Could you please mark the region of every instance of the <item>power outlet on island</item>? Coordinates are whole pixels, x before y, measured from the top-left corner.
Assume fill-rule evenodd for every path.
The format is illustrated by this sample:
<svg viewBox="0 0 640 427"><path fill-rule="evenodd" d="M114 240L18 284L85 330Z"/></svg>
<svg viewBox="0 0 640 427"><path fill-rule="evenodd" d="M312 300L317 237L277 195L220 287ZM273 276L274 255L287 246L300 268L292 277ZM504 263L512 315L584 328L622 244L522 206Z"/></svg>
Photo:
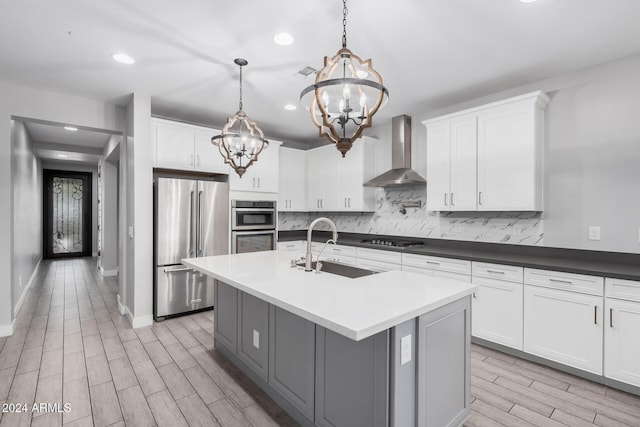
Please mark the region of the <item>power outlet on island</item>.
<svg viewBox="0 0 640 427"><path fill-rule="evenodd" d="M601 239L601 231L600 226L590 226L589 229L589 240L596 241L600 241Z"/></svg>
<svg viewBox="0 0 640 427"><path fill-rule="evenodd" d="M407 335L401 338L400 349L400 364L403 365L411 361L411 357L412 349L411 351L412 343L412 335Z"/></svg>
<svg viewBox="0 0 640 427"><path fill-rule="evenodd" d="M259 333L257 330L253 330L253 345L254 347L259 349Z"/></svg>

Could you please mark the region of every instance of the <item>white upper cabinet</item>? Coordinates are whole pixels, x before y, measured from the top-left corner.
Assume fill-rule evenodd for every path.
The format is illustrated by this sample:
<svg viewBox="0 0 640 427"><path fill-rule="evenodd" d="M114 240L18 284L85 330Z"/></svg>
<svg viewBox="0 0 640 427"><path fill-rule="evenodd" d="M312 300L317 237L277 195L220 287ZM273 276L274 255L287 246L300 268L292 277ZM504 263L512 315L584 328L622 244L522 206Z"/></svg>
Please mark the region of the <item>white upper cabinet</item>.
<svg viewBox="0 0 640 427"><path fill-rule="evenodd" d="M211 137L218 134L219 130L153 118L152 123L152 132L154 144L154 166L160 168L227 174L229 170L216 146L211 143Z"/></svg>
<svg viewBox="0 0 640 427"><path fill-rule="evenodd" d="M279 192L278 211L302 211L306 210L306 162L307 156L305 151L290 148L280 147L279 172Z"/></svg>
<svg viewBox="0 0 640 427"><path fill-rule="evenodd" d="M522 210L541 211L543 207L542 188L542 171L544 110L548 102L546 95L539 93L531 96L486 109L478 113L478 210L488 211L507 210Z"/></svg>
<svg viewBox="0 0 640 427"><path fill-rule="evenodd" d="M542 190L543 186L542 167L544 120L544 111L550 99L543 93L539 91L432 119L423 122L427 128L427 207L430 211L542 211Z"/></svg>
<svg viewBox="0 0 640 427"><path fill-rule="evenodd" d="M335 195L335 164L338 152L333 145L329 145L307 150L307 202L306 206L308 211L320 211L329 210L334 205Z"/></svg>
<svg viewBox="0 0 640 427"><path fill-rule="evenodd" d="M354 211L358 212L375 210L375 188L362 186L362 184L375 176L375 162L374 141L364 137L357 140L343 158L333 144L313 149L307 151L307 211Z"/></svg>
<svg viewBox="0 0 640 427"><path fill-rule="evenodd" d="M245 191L269 193L277 193L279 180L279 148L282 143L279 141L269 140L269 146L263 149L254 163L247 168L243 176L239 177L237 173L232 169L230 169L229 176L230 191Z"/></svg>
<svg viewBox="0 0 640 427"><path fill-rule="evenodd" d="M475 114L437 121L429 121L427 125L427 206L428 210L449 211L471 211L476 210L476 166L477 162L476 149L477 139L476 118Z"/></svg>

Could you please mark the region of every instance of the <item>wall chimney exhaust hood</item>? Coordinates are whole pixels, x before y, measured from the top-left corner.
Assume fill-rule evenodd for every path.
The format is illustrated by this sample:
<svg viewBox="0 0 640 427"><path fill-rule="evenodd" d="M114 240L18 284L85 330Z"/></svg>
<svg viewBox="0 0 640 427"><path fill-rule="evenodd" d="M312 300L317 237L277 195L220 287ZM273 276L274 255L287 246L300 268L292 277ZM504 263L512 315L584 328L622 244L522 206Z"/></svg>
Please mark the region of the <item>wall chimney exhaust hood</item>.
<svg viewBox="0 0 640 427"><path fill-rule="evenodd" d="M415 186L426 186L426 180L417 173L411 169L411 116L403 115L392 118L392 169L364 183L363 186L376 187L392 187Z"/></svg>

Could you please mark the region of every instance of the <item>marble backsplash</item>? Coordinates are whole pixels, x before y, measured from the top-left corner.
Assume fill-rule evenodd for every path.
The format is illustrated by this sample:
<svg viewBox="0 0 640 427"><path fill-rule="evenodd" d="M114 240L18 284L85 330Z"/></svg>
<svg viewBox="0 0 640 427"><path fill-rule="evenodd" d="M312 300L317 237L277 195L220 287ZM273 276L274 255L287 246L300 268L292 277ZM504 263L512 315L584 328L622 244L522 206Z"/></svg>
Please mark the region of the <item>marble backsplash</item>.
<svg viewBox="0 0 640 427"><path fill-rule="evenodd" d="M326 216L335 222L339 232L346 232L391 235L424 238L431 238L543 246L543 224L541 212L437 212L427 211L425 206L426 196L424 188L389 189L377 188L376 193L376 212L358 213L317 212L310 213L296 212L279 212L279 230L298 230L307 229L310 222L320 216ZM401 213L401 207L392 202L422 201L422 208L406 208L406 214ZM329 229L320 225L318 229Z"/></svg>

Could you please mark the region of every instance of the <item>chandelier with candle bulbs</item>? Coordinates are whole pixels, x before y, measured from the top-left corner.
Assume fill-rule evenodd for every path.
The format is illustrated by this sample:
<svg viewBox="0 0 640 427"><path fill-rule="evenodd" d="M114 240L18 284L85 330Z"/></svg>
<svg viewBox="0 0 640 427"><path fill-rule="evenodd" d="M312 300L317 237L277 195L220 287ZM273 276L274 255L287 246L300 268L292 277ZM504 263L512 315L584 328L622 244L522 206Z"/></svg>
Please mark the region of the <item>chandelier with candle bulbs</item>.
<svg viewBox="0 0 640 427"><path fill-rule="evenodd" d="M221 134L212 137L211 142L217 146L224 159L225 163L229 164L241 178L246 171L246 169L258 160L258 156L262 150L268 147L269 143L264 137L262 130L247 116L243 110L242 91L242 67L249 63L244 59L238 58L233 61L239 66L240 74L239 109L233 117L228 117Z"/></svg>
<svg viewBox="0 0 640 427"><path fill-rule="evenodd" d="M372 126L372 119L375 114L388 100L389 92L383 85L382 79L378 72L372 68L371 59L363 60L351 52L347 47L346 20L348 12L345 0L343 0L343 20L342 47L331 59L325 56L323 68L317 72L315 83L304 89L300 96L301 104L309 110L312 121L319 130L319 136L324 136L331 140L344 157L354 141L361 136L364 129Z"/></svg>

